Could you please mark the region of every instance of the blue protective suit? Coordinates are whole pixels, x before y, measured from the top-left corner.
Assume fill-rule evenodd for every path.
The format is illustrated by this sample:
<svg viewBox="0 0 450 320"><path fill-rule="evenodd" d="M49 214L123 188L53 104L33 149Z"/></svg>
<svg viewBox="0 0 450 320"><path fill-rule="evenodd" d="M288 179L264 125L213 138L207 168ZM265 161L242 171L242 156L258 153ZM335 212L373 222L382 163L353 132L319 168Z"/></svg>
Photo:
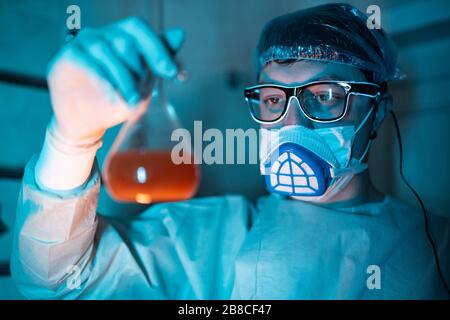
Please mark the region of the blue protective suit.
<svg viewBox="0 0 450 320"><path fill-rule="evenodd" d="M254 208L243 196L227 196L195 199L183 202L155 204L134 220L105 219L96 214L100 183L97 165L85 185L71 192L59 193L42 190L34 183L35 156L27 165L17 209L15 240L12 256L12 274L21 292L29 298L136 299L226 299L231 298L258 299L371 299L448 298L438 278L430 246L425 235L422 214L388 196L381 202L337 210L282 198L274 195L260 199ZM432 217L432 228L447 279L450 279L449 266L449 227L447 219ZM372 266L378 267L377 279L374 283ZM74 288L74 277L79 275L78 288ZM77 266L79 272L73 272L73 266Z"/></svg>

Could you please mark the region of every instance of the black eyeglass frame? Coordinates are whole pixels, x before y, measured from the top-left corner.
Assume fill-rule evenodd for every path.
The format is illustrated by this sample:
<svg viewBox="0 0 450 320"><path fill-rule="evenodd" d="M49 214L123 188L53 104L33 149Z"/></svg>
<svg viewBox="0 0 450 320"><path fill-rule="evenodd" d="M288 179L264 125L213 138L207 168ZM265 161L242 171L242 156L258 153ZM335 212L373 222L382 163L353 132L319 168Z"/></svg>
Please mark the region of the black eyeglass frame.
<svg viewBox="0 0 450 320"><path fill-rule="evenodd" d="M339 121L346 115L348 107L348 102L350 95L357 95L366 96L372 98L376 98L381 95L383 90L382 86L374 83L368 82L338 81L330 80L326 80L322 81L316 81L305 84L301 86L286 86L275 84L262 84L249 87L244 90L245 101L246 100L250 108L250 112L253 119L257 122L263 124L272 124L281 121L287 113L289 108L291 99L293 98L297 99L297 101L303 114L312 121L322 123L329 123ZM345 100L345 105L342 114L335 118L324 120L316 118L308 114L300 102L299 96L305 87L319 84L336 84L340 86L344 89L346 97ZM286 100L283 111L277 119L273 120L263 120L259 119L255 116L249 101L251 95L255 90L261 88L277 88L282 90L286 96Z"/></svg>

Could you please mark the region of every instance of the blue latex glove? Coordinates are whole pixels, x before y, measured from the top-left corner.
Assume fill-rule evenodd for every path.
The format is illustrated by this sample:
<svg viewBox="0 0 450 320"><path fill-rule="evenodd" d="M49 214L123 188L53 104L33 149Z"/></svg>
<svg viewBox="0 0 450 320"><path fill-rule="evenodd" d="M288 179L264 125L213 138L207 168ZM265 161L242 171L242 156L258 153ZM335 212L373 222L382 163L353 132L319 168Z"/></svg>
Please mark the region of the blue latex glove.
<svg viewBox="0 0 450 320"><path fill-rule="evenodd" d="M100 29L83 29L74 40L69 43L58 53L49 66L48 79L55 119L54 124L61 135L75 143L101 137L107 129L127 120L131 114L133 109L144 108L147 104L151 87L151 80L156 76L168 79L175 77L178 72L177 65L173 58L173 52L179 50L184 40L184 32L180 29L171 29L160 37L142 20L138 18L130 18Z"/></svg>

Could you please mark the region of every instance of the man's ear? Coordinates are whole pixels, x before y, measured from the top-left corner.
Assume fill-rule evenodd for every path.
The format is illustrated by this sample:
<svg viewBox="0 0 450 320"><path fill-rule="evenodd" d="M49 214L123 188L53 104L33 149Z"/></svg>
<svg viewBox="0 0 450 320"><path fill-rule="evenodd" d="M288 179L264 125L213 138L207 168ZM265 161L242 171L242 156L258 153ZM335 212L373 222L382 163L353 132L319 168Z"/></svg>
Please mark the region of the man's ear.
<svg viewBox="0 0 450 320"><path fill-rule="evenodd" d="M391 94L388 92L386 92L379 97L375 103L375 111L376 109L375 117L373 123L372 132L371 136L376 136L376 135L384 120L392 108L393 103L393 99Z"/></svg>

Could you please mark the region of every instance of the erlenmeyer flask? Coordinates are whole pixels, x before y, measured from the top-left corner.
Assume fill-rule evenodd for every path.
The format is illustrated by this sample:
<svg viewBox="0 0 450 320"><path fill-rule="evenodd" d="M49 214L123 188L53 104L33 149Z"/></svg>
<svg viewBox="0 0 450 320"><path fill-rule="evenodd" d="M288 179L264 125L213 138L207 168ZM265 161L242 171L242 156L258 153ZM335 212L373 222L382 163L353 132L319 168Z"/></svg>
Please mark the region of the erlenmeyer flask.
<svg viewBox="0 0 450 320"><path fill-rule="evenodd" d="M171 158L171 152L175 142L171 142L171 135L174 129L179 128L179 120L172 105L167 101L163 91L163 80L158 78L155 82L155 86L147 109L136 113L123 125L105 160L103 171L103 178L108 191L112 198L121 202L151 203L155 202L183 200L192 197L196 192L199 182L200 171L198 166L194 164L192 152L189 156L193 159L190 164L175 164Z"/></svg>

